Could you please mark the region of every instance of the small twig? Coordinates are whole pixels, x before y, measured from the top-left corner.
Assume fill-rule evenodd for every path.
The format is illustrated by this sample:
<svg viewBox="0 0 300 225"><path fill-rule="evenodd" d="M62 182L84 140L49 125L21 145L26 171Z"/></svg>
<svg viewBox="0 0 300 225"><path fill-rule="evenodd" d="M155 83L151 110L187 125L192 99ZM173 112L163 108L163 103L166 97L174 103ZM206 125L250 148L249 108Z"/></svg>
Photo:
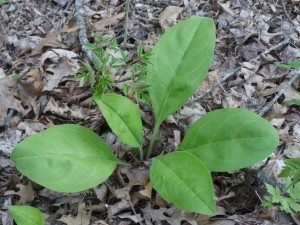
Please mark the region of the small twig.
<svg viewBox="0 0 300 225"><path fill-rule="evenodd" d="M128 201L133 212L135 216L138 221L138 222L140 225L144 225L145 224L141 222L143 221L139 221L139 218L137 214L135 209L134 208L133 204L131 200L131 197L129 193L127 193L128 197L127 195Z"/></svg>
<svg viewBox="0 0 300 225"><path fill-rule="evenodd" d="M84 7L83 0L77 0L75 1L76 15L77 24L79 27L79 39L82 47L83 53L84 51L88 59L96 65L97 65L101 64L101 60L99 58L94 52L87 48L87 46L86 46L89 42L87 36L84 17L85 12Z"/></svg>
<svg viewBox="0 0 300 225"><path fill-rule="evenodd" d="M125 48L127 43L128 33L128 27L129 15L131 0L126 0L126 8L125 17L124 32L123 47Z"/></svg>
<svg viewBox="0 0 300 225"><path fill-rule="evenodd" d="M271 101L260 110L259 115L261 116L265 115L266 111L267 113L277 101L285 92L300 76L300 70L296 70L294 75L289 81L287 85L280 90L274 97Z"/></svg>
<svg viewBox="0 0 300 225"><path fill-rule="evenodd" d="M243 66L239 66L239 67L232 71L224 75L220 81L215 84L210 88L206 91L202 92L195 97L190 100L187 104L189 106L196 102L197 102L202 99L211 92L215 90L216 88L220 86L220 84L226 81L230 78L234 76L237 72L243 68ZM254 58L248 61L250 63L257 60L262 56L268 54L273 51L278 49L287 44L290 42L290 38L286 38L286 39L279 43L280 44L275 45L268 49L263 52Z"/></svg>
<svg viewBox="0 0 300 225"><path fill-rule="evenodd" d="M285 14L287 18L292 24L293 26L294 24L294 22L290 17L286 9L285 2L285 0L281 0L282 6Z"/></svg>

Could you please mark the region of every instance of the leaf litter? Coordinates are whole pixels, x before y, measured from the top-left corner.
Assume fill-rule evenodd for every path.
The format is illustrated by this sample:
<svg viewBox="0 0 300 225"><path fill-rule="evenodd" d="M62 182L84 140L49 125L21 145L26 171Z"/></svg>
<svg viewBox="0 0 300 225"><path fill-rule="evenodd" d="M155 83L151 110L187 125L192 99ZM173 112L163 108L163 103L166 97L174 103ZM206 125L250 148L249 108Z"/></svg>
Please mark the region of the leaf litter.
<svg viewBox="0 0 300 225"><path fill-rule="evenodd" d="M25 137L31 135L55 124L69 122L81 123L100 133L106 141L113 144L113 148L119 157L137 163L138 161L114 135L107 130L98 109L93 105L76 100L78 95L87 100L90 95L88 87L81 87L74 77L80 66L80 62L85 60L78 41L78 26L74 23L75 9L73 1L57 1L38 3L30 1L12 1L0 7L1 16L0 61L0 134L0 193L9 193L14 194L0 198L0 216L3 224L13 224L6 212L7 204L15 203L19 200L29 202L47 214L47 220L52 224L179 224L286 224L292 224L291 220L275 208L265 210L260 207L259 196L263 195L263 182L271 181L278 183L277 175L282 167L283 158L299 158L300 139L299 135L300 117L299 107L287 103L292 99L298 98L299 80L296 81L266 115L279 132L281 141L279 150L260 171L260 165L243 172L245 179L238 183L240 171L232 174L216 174L217 198L221 199L222 211L219 216L208 218L178 211L159 198L148 181L147 164L132 169L122 168L106 183L92 191L71 195L47 193L46 189L33 184L29 197L16 187L26 182L26 178L9 186L12 175L19 175L9 160L9 156L15 144ZM164 124L156 153L175 150L189 125L208 112L221 107L245 107L257 112L280 91L292 74L286 69L278 68L276 64L300 58L299 17L299 2L295 0L287 2L284 8L280 2L243 0L225 1L172 0L164 1L145 1L131 0L127 36L128 41L127 50L133 54L138 44L144 43L145 48L151 48L161 34L171 25L191 15L212 16L218 25L218 40L213 64L206 80L195 95L196 99L207 91L205 96L185 106ZM125 10L123 1L86 1L84 6L88 31L96 31L122 41L124 37ZM151 124L151 116L145 109L142 113L145 123ZM262 53L282 42L286 43L267 53ZM236 70L225 83L222 78ZM17 81L11 78L14 73L21 76ZM289 13L290 20L286 15L285 10ZM217 88L210 90L215 83Z"/></svg>

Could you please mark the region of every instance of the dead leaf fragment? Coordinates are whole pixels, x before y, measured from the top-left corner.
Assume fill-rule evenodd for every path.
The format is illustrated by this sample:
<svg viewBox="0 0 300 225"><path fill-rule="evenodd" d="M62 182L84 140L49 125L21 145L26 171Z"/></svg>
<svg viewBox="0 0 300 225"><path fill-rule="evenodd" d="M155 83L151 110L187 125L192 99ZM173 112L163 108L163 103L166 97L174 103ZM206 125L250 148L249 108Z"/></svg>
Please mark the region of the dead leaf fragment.
<svg viewBox="0 0 300 225"><path fill-rule="evenodd" d="M25 115L27 111L23 109L22 104L21 106L21 101L16 98L17 94L17 90L16 81L13 80L9 77L3 77L5 78L0 78L0 121L0 127L4 125L7 114L9 109L13 109Z"/></svg>
<svg viewBox="0 0 300 225"><path fill-rule="evenodd" d="M35 69L32 69L28 72L26 74L23 78L25 79L24 85L28 91L35 95L37 95L42 90L43 86L43 84L42 71L37 68L33 68Z"/></svg>
<svg viewBox="0 0 300 225"><path fill-rule="evenodd" d="M34 191L30 182L26 185L20 184L16 185L19 189L20 190L16 192L12 190L9 190L4 193L5 196L12 195L18 195L20 198L18 202L18 203L22 204L24 203L28 203L32 202L35 196L35 195Z"/></svg>
<svg viewBox="0 0 300 225"><path fill-rule="evenodd" d="M162 208L156 209L152 209L149 203L143 210L142 208L142 210L144 214L144 219L147 221L155 221L159 224L162 224L162 220L168 222L168 224L173 225L181 225L183 221L187 221L189 224L193 225L197 225L197 222L196 222L194 217L190 214L188 214L180 210L173 208L169 208L169 209L161 207Z"/></svg>
<svg viewBox="0 0 300 225"><path fill-rule="evenodd" d="M47 67L46 72L47 72L45 77L47 79L43 88L43 91L50 91L57 87L62 80L66 77L75 75L79 69L80 67L77 57L79 56L76 53L62 49L54 49L50 51L48 51L41 56L41 63L42 67L44 65L46 60L49 59L52 63Z"/></svg>
<svg viewBox="0 0 300 225"><path fill-rule="evenodd" d="M59 34L57 33L51 33L48 35L43 39L40 42L37 46L32 52L31 55L35 55L40 54L42 53L45 47L65 48L68 48L62 43L61 42L61 38Z"/></svg>
<svg viewBox="0 0 300 225"><path fill-rule="evenodd" d="M182 7L174 6L167 6L162 13L159 18L159 23L163 31L166 31L169 27L173 26L172 25L176 20L178 16L182 11L183 9Z"/></svg>
<svg viewBox="0 0 300 225"><path fill-rule="evenodd" d="M47 112L51 112L52 114L60 116L64 118L84 119L86 116L83 111L81 107L79 107L76 105L70 107L66 104L68 103L63 103L59 104L53 97L51 97L44 109L43 113Z"/></svg>
<svg viewBox="0 0 300 225"><path fill-rule="evenodd" d="M152 193L153 188L150 182L145 186L145 189L144 190L140 190L139 193L148 198L151 199Z"/></svg>
<svg viewBox="0 0 300 225"><path fill-rule="evenodd" d="M71 215L64 215L60 218L57 220L69 225L88 225L90 224L91 216L91 212L87 212L85 209L84 211L85 203L82 203L78 205L78 212L76 217L74 217Z"/></svg>
<svg viewBox="0 0 300 225"><path fill-rule="evenodd" d="M103 31L107 30L110 26L118 24L120 21L124 19L125 15L125 13L123 12L118 14L117 14L111 17L102 19L98 21L94 22L89 21L91 22L90 23L95 30L98 31Z"/></svg>

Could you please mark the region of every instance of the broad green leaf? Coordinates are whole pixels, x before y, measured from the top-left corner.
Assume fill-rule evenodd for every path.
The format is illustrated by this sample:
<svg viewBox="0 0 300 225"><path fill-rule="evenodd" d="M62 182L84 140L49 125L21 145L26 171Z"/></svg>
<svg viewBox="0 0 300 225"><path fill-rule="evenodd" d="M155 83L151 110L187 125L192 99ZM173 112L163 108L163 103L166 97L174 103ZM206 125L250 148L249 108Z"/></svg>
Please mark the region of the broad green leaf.
<svg viewBox="0 0 300 225"><path fill-rule="evenodd" d="M15 221L17 225L44 225L45 223L45 219L43 214L37 209L36 208L24 205L22 206L15 205L9 207L9 213L11 216Z"/></svg>
<svg viewBox="0 0 300 225"><path fill-rule="evenodd" d="M81 126L68 124L69 125L58 125L27 138L18 144L13 151L11 157L17 168L20 172L35 182L43 186L58 192L79 192L94 187L107 179L111 175L119 161L101 138L89 129Z"/></svg>
<svg viewBox="0 0 300 225"><path fill-rule="evenodd" d="M147 68L150 86L149 91L154 113L156 118L156 124L160 124L171 114L177 110L191 97L198 87L201 82L205 77L212 62L216 38L214 22L211 18L193 16L172 27L165 32L154 47L153 53L150 57L150 62Z"/></svg>
<svg viewBox="0 0 300 225"><path fill-rule="evenodd" d="M95 102L97 103L100 108L102 113L108 124L112 130L117 136L120 140L132 147L136 148L140 147L142 139L142 124L140 112L137 106L133 103L127 98L123 96L112 93L107 94L102 94L101 97L94 97Z"/></svg>
<svg viewBox="0 0 300 225"><path fill-rule="evenodd" d="M277 132L270 123L253 112L245 109L237 108L229 108L225 109L217 110L201 118L194 124L190 128L187 132L180 147L180 150L188 151L192 153L205 163L208 168L212 171L220 171L229 172L238 169L244 168L261 161L271 154L275 149L279 142Z"/></svg>
<svg viewBox="0 0 300 225"><path fill-rule="evenodd" d="M215 212L215 207L212 178L208 169L198 158L187 152L174 152L166 155L157 157L153 159L150 169L150 179L152 184L155 189L167 202L172 203L178 208L207 215L211 215Z"/></svg>

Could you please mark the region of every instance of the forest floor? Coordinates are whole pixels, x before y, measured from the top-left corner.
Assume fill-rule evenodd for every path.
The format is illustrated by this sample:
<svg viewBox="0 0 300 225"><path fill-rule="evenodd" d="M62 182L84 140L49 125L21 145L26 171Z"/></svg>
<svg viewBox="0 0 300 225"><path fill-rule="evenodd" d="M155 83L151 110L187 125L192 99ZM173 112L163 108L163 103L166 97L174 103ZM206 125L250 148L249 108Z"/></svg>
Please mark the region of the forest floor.
<svg viewBox="0 0 300 225"><path fill-rule="evenodd" d="M6 209L13 204L26 204L39 208L46 216L48 224L55 225L65 224L69 225L110 224L120 225L141 224L168 224L172 225L187 224L216 225L251 224L270 225L300 224L300 215L282 213L278 206L263 209L261 200L266 193L264 182L280 185L280 181L277 176L283 165L283 159L300 157L300 110L298 106L288 104L291 99L299 99L299 72L280 68L276 65L300 58L300 0L209 0L129 0L128 17L126 13L128 2L121 0L9 0L0 7L0 153L0 225L13 225L12 221ZM192 15L213 17L217 28L217 41L213 64L204 82L190 101L163 124L161 139L157 142L156 154L175 150L189 125L208 112L216 109L228 107L243 107L258 113L271 122L278 130L280 137L280 144L277 150L265 163L232 173L214 173L214 182L218 199L218 210L212 218L192 213L186 213L176 209L162 200L149 185L148 168L133 157L111 132L102 117L98 107L90 102L91 88L87 85L81 85L76 76L83 63L88 61L87 54L83 51L78 35L84 25L90 42L90 33L94 32L117 40L120 45L131 57L135 55L138 45L142 44L145 49L151 49L163 32L174 23L178 22ZM17 171L10 159L10 155L15 145L21 140L54 125L54 124L77 123L88 127L101 135L112 147L118 157L133 162L133 168L119 167L107 182L93 189L81 193L69 194L56 193L31 182ZM147 125L145 129L145 146L149 144L150 130L153 119L150 110L142 110L143 122ZM85 18L84 24L77 24L79 9ZM125 76L128 71L123 68L117 75ZM82 4L80 8L74 6L76 1ZM278 99L273 97L285 91Z"/></svg>

